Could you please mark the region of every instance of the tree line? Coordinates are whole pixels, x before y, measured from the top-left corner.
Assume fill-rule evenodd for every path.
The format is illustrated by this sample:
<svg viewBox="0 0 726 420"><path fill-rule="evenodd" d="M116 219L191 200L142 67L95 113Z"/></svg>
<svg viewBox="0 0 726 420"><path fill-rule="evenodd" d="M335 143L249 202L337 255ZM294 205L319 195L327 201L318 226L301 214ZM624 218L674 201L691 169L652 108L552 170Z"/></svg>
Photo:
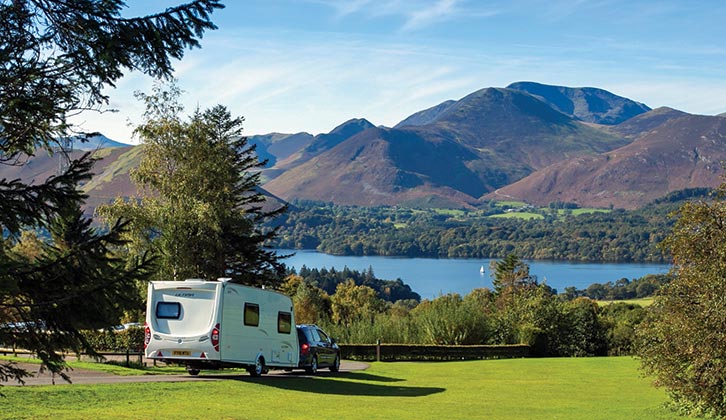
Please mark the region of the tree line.
<svg viewBox="0 0 726 420"><path fill-rule="evenodd" d="M389 343L448 345L485 344L529 344L535 353L542 356L595 356L633 354L636 328L645 317L645 309L637 305L618 303L602 306L588 297L572 297L566 294L557 295L550 287L538 283L529 273L528 266L511 253L504 260L493 262L494 289L476 289L464 296L457 294L442 295L430 300L402 299L395 301L387 300L386 295L361 282L364 273L357 273L358 282L352 278L336 282L334 292L330 293L318 286L321 276L313 270L305 270L288 276L280 289L292 297L297 323L318 323L342 343L374 343L378 340ZM324 286L329 290L331 285L330 280L344 277L328 276Z"/></svg>
<svg viewBox="0 0 726 420"><path fill-rule="evenodd" d="M547 209L540 210L547 216L540 219L492 218L490 210L450 211L393 207L379 207L371 208L305 201L293 202L289 211L273 223L280 231L273 245L281 248L312 249L335 255L368 255L449 258L501 258L513 253L524 259L542 259L597 262L669 262L669 254L657 246L664 240L675 221L668 215L679 207L677 201L665 200L635 211L618 210L575 215Z"/></svg>

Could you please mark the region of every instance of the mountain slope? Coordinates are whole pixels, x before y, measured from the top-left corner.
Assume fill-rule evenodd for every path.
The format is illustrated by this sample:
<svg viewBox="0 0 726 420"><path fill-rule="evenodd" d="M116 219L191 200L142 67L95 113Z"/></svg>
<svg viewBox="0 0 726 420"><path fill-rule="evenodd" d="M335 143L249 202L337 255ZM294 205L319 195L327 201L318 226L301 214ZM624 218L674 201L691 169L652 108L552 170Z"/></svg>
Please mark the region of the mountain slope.
<svg viewBox="0 0 726 420"><path fill-rule="evenodd" d="M453 100L448 100L438 105L415 113L406 118L397 124L394 128L401 128L407 126L420 126L429 124L436 120L436 119L452 105L457 102Z"/></svg>
<svg viewBox="0 0 726 420"><path fill-rule="evenodd" d="M586 122L609 125L614 125L651 110L645 105L613 94L601 89L588 87L574 88L548 85L532 82L518 82L509 84L508 88L523 91L539 98L561 112Z"/></svg>
<svg viewBox="0 0 726 420"><path fill-rule="evenodd" d="M489 198L515 198L544 206L555 201L573 202L585 207L612 207L632 209L677 190L699 187L715 187L720 184L722 172L720 163L726 158L726 118L685 114L679 117L666 120L640 136L632 143L621 148L596 156L582 157L555 164L487 196Z"/></svg>
<svg viewBox="0 0 726 420"><path fill-rule="evenodd" d="M262 161L267 160L267 167L272 167L280 160L284 159L306 147L312 142L313 138L311 134L304 132L294 134L270 133L271 134L248 136L248 143L256 146L256 151L258 158Z"/></svg>
<svg viewBox="0 0 726 420"><path fill-rule="evenodd" d="M285 199L309 199L356 205L388 205L434 203L440 205L457 207L468 206L475 202L470 195L459 190L464 188L476 196L484 190L476 175L465 166L466 160L476 158L476 154L451 140L424 138L413 132L381 128L371 128L340 144L329 151L289 170L263 186L270 192ZM437 170L444 167L445 171Z"/></svg>
<svg viewBox="0 0 726 420"><path fill-rule="evenodd" d="M305 147L280 160L273 169L276 173L280 173L288 169L303 163L316 156L332 148L353 136L361 132L374 127L374 125L364 119L351 119L334 128L331 132L323 134L319 134L309 141Z"/></svg>
<svg viewBox="0 0 726 420"><path fill-rule="evenodd" d="M368 129L301 163L288 166L287 171L263 186L273 193L287 200L300 199L331 201L342 204L373 205L448 201L459 206L472 204L483 194L522 178L536 170L569 157L603 152L627 144L623 139L591 128L555 110L529 94L515 90L488 88L470 94L435 115L428 124L389 129Z"/></svg>

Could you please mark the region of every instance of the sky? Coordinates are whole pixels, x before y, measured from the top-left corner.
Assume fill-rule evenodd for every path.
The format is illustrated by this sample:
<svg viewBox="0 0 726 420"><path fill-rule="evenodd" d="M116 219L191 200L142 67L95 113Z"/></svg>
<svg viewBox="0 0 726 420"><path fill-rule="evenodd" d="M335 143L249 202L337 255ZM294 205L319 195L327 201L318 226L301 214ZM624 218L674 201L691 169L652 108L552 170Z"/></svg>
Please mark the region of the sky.
<svg viewBox="0 0 726 420"><path fill-rule="evenodd" d="M653 107L667 106L694 114L715 115L726 111L726 3L722 1L560 0L227 0L225 9L217 10L211 18L219 29L205 33L199 49L190 50L174 65L177 84L184 92L182 99L187 114L222 103L236 116L243 116L245 135L303 132L324 134L351 118L365 118L375 125L392 126L416 112L487 87L504 87L518 80L573 87L598 87ZM106 90L113 113L86 112L73 120L84 130L101 132L113 140L135 144L140 140L132 136L134 126L141 123L142 104L134 97L135 90L150 94L154 79L139 73L129 73L119 80L115 89ZM159 11L182 1L129 0L123 16L130 17Z"/></svg>

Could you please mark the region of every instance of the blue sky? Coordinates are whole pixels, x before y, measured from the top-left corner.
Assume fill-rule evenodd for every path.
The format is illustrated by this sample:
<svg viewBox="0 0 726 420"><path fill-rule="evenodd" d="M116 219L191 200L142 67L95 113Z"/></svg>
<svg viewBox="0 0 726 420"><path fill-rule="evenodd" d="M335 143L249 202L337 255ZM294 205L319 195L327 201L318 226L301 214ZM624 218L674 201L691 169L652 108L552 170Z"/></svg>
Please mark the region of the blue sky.
<svg viewBox="0 0 726 420"><path fill-rule="evenodd" d="M483 87L503 87L517 80L576 87L593 86L642 102L651 107L668 106L695 114L718 114L726 111L726 1L557 0L519 0L497 1L453 0L277 0L248 1L228 0L226 9L217 11L212 18L220 28L204 35L201 49L191 50L175 67L179 86L186 92L183 98L187 112L223 103L236 115L245 116L245 134L309 132L313 134L327 132L350 118L366 118L374 124L392 126L411 114L449 99L458 99ZM116 89L107 92L117 113L86 113L76 120L84 129L99 131L115 140L136 143L131 137L132 125L140 123L141 104L132 96L135 90L149 91L154 80L132 72L120 81ZM127 16L160 10L179 2L130 0Z"/></svg>

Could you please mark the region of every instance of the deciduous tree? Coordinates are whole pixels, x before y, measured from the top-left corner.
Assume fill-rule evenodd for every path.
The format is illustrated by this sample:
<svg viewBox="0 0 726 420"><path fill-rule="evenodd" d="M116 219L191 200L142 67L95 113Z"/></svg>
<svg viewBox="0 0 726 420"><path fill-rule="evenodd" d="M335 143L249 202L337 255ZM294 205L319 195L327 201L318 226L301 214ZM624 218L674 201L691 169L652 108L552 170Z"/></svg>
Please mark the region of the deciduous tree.
<svg viewBox="0 0 726 420"><path fill-rule="evenodd" d="M178 101L180 92L177 86L157 84L150 95L139 93L138 97L146 104L145 121L135 130L143 143L139 167L130 174L142 193L138 200L117 199L111 206L102 206L98 212L109 221L123 216L132 220L133 234L133 252L148 251L159 257L159 269L154 278L161 280L182 280L188 278L214 279L229 276L236 282L253 285L279 282L281 267L274 252L264 248L264 243L275 235L275 230L263 230L262 223L286 210L283 205L271 210L262 209L266 199L259 189L260 175L257 170L264 164L257 159L254 149L241 134L243 118L233 118L225 107L220 105L204 111L197 110L187 120L182 117L182 108Z"/></svg>
<svg viewBox="0 0 726 420"><path fill-rule="evenodd" d="M677 214L678 218L672 232L664 244L673 254L673 280L663 288L651 307L649 316L641 326L639 352L644 370L656 377L656 384L664 387L679 407L697 414L710 414L718 418L726 418L726 203L723 199L726 192L726 184L721 185L717 200L692 202L683 205Z"/></svg>

